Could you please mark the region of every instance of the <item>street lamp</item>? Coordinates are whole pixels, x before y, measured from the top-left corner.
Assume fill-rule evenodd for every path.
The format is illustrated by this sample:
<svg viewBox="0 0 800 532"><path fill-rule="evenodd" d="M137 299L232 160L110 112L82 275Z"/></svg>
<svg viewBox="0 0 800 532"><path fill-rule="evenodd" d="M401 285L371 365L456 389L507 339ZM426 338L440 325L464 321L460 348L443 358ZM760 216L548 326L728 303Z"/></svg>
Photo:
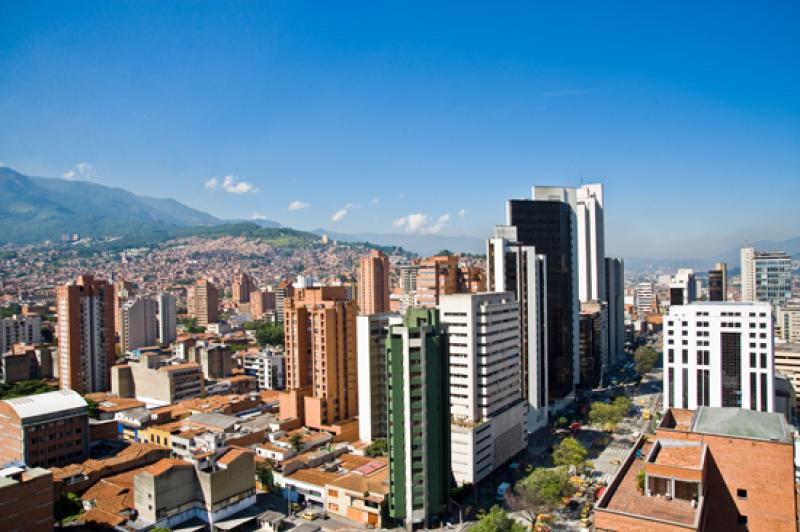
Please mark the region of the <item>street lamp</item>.
<svg viewBox="0 0 800 532"><path fill-rule="evenodd" d="M458 506L459 512L459 525L461 525L463 521L462 520L462 505L451 498L450 497L450 502Z"/></svg>

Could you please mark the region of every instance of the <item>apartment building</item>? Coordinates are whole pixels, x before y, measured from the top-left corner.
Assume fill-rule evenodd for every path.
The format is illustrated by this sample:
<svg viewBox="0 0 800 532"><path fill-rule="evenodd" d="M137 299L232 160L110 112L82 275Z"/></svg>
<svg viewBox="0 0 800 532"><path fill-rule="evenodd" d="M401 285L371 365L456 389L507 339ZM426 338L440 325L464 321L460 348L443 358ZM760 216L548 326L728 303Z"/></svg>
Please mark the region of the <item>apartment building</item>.
<svg viewBox="0 0 800 532"><path fill-rule="evenodd" d="M74 283L56 287L56 302L58 322L57 331L59 350L59 378L61 388L74 390L79 393L106 391L110 388L110 368L116 362L114 325L115 315L113 288L109 282L95 279L90 275L80 275Z"/></svg>
<svg viewBox="0 0 800 532"><path fill-rule="evenodd" d="M771 307L769 303L741 302L696 302L688 305L671 306L664 319L664 408L682 408L695 409L701 406L722 407L737 407L774 413L774 367Z"/></svg>
<svg viewBox="0 0 800 532"><path fill-rule="evenodd" d="M714 269L710 270L708 274L709 290L709 301L728 301L728 285L727 264L724 262L719 262L715 264Z"/></svg>
<svg viewBox="0 0 800 532"><path fill-rule="evenodd" d="M517 229L513 226L496 226L493 237L487 242L487 289L492 292L512 291L519 305L521 394L527 403L527 427L530 433L547 424L548 395L547 391L548 373L547 319L546 256L536 253L535 246L525 246L517 241Z"/></svg>
<svg viewBox="0 0 800 532"><path fill-rule="evenodd" d="M358 412L357 389L356 333L356 313L355 302L348 296L346 287L323 286L319 287L294 289L294 296L286 301L284 326L285 330L286 390L280 397L280 418L298 418L307 426L320 429L354 419Z"/></svg>
<svg viewBox="0 0 800 532"><path fill-rule="evenodd" d="M371 314L357 316L357 348L359 439L364 442L371 442L377 438L386 438L388 434L387 399L387 365L386 344L390 326L404 322L402 315L394 313Z"/></svg>
<svg viewBox="0 0 800 532"><path fill-rule="evenodd" d="M158 296L158 338L161 345L168 345L176 340L176 298L170 294L161 292Z"/></svg>
<svg viewBox="0 0 800 532"><path fill-rule="evenodd" d="M12 466L0 469L0 530L7 532L51 532L54 527L53 512L54 514L53 476L46 468L20 466Z"/></svg>
<svg viewBox="0 0 800 532"><path fill-rule="evenodd" d="M580 370L580 387L587 389L596 388L601 384L602 378L609 366L608 339L608 303L595 301L581 302L579 318L579 348Z"/></svg>
<svg viewBox="0 0 800 532"><path fill-rule="evenodd" d="M250 294L249 312L252 319L256 320L261 318L269 311L275 311L276 307L276 293L268 291L255 289Z"/></svg>
<svg viewBox="0 0 800 532"><path fill-rule="evenodd" d="M440 318L447 331L449 356L451 455L452 472L457 482L476 484L527 447L527 405L521 394L521 387L519 305L515 300L513 292L441 296L439 307Z"/></svg>
<svg viewBox="0 0 800 532"><path fill-rule="evenodd" d="M233 277L233 281L231 284L231 298L236 305L243 303L250 303L250 294L257 289L256 284L252 277L251 277L245 273L238 272Z"/></svg>
<svg viewBox="0 0 800 532"><path fill-rule="evenodd" d="M407 312L403 325L391 325L387 344L388 378L389 460L389 489L388 516L403 522L408 529L419 523L430 527L437 515L446 511L449 499L451 471L450 434L450 395L447 336L436 309L412 309Z"/></svg>
<svg viewBox="0 0 800 532"><path fill-rule="evenodd" d="M670 305L685 305L697 300L697 291L694 271L691 269L679 269L675 276L672 277L669 285L670 301Z"/></svg>
<svg viewBox="0 0 800 532"><path fill-rule="evenodd" d="M458 284L459 274L458 255L444 255L421 259L415 263L419 267L416 272L416 287L414 305L422 307L435 307L439 302L439 298L443 295L458 293Z"/></svg>
<svg viewBox="0 0 800 532"><path fill-rule="evenodd" d="M10 352L13 346L18 343L29 344L36 344L41 343L41 318L37 316L31 316L16 315L9 317L0 319L0 355Z"/></svg>
<svg viewBox="0 0 800 532"><path fill-rule="evenodd" d="M61 466L69 463L82 461L88 457L89 449L89 428L87 403L79 394L71 390L59 390L51 392L0 401L0 464L6 464L10 462L22 462L32 467L42 467Z"/></svg>
<svg viewBox="0 0 800 532"><path fill-rule="evenodd" d="M776 318L775 329L776 338L784 342L791 342L796 343L800 342L800 300L789 300L788 302L775 309Z"/></svg>
<svg viewBox="0 0 800 532"><path fill-rule="evenodd" d="M640 282L635 287L635 304L637 313L641 319L652 313L657 312L658 308L654 283L650 282Z"/></svg>
<svg viewBox="0 0 800 532"><path fill-rule="evenodd" d="M199 364L206 379L220 379L232 376L233 364L233 352L230 346L224 344L208 343L202 342L188 348L187 356L189 361Z"/></svg>
<svg viewBox="0 0 800 532"><path fill-rule="evenodd" d="M200 279L193 285L188 287L187 292L187 311L190 316L196 319L198 325L204 327L219 320L218 315L219 299L217 287L208 279Z"/></svg>
<svg viewBox="0 0 800 532"><path fill-rule="evenodd" d="M360 258L358 273L358 308L359 314L371 315L389 311L390 275L390 265L388 256L378 250L371 250L369 254Z"/></svg>
<svg viewBox="0 0 800 532"><path fill-rule="evenodd" d="M10 351L0 356L0 378L4 384L12 384L19 381L44 378L58 378L58 361L55 347L47 345L41 345L15 344Z"/></svg>
<svg viewBox="0 0 800 532"><path fill-rule="evenodd" d="M124 303L119 310L121 323L120 340L120 346L123 353L142 347L151 346L158 344L158 324L157 319L158 303L154 300L147 298L135 298Z"/></svg>
<svg viewBox="0 0 800 532"><path fill-rule="evenodd" d="M787 253L779 251L770 251L766 252L758 251L751 247L743 247L740 254L741 262L741 301L750 301L768 302L776 306L785 304L792 296L792 277L793 273L791 258Z"/></svg>
<svg viewBox="0 0 800 532"><path fill-rule="evenodd" d="M246 352L243 356L242 362L245 373L256 378L259 390L282 390L285 386L285 356L268 348L255 352Z"/></svg>
<svg viewBox="0 0 800 532"><path fill-rule="evenodd" d="M800 343L784 343L775 345L775 357L774 364L776 373L783 374L790 382L795 392L796 397L800 398Z"/></svg>

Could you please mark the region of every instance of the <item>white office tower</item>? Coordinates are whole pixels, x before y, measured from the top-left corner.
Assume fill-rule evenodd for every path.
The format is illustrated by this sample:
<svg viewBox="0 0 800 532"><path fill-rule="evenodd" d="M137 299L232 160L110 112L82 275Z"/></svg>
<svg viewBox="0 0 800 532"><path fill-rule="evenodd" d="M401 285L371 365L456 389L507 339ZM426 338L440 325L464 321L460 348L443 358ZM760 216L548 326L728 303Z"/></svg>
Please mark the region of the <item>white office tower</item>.
<svg viewBox="0 0 800 532"><path fill-rule="evenodd" d="M387 365L386 342L390 325L403 325L402 314L392 313L356 316L357 370L359 426L359 439L364 442L371 442L378 438L388 438L387 389Z"/></svg>
<svg viewBox="0 0 800 532"><path fill-rule="evenodd" d="M696 302L688 305L672 306L664 319L664 410L672 407L694 409L700 406L723 407L738 407L746 409L774 412L774 368L771 306L767 303L745 302Z"/></svg>
<svg viewBox="0 0 800 532"><path fill-rule="evenodd" d="M162 345L167 345L176 340L176 301L175 297L167 293L161 293L158 297L158 334L159 340Z"/></svg>
<svg viewBox="0 0 800 532"><path fill-rule="evenodd" d="M0 356L11 351L15 343L34 344L41 343L41 318L37 316L29 316L16 315L9 317L0 319Z"/></svg>
<svg viewBox="0 0 800 532"><path fill-rule="evenodd" d="M548 350L546 329L547 318L546 259L545 255L537 255L535 247L518 243L516 226L496 226L493 237L487 243L487 291L492 292L513 292L519 305L519 318L521 343L520 356L521 393L528 406L527 429L531 433L547 424L548 388Z"/></svg>
<svg viewBox="0 0 800 532"><path fill-rule="evenodd" d="M640 319L652 312L655 294L654 284L651 282L639 282L635 288L635 305Z"/></svg>
<svg viewBox="0 0 800 532"><path fill-rule="evenodd" d="M741 251L741 301L755 301L768 302L777 306L785 304L792 296L792 268L791 257L783 252L760 252L751 247L743 247Z"/></svg>
<svg viewBox="0 0 800 532"><path fill-rule="evenodd" d="M613 258L605 258L606 285L605 290L608 303L608 354L610 363L614 365L624 354L624 263L623 259Z"/></svg>
<svg viewBox="0 0 800 532"><path fill-rule="evenodd" d="M439 309L441 322L447 329L450 363L451 441L451 458L453 475L459 484L478 482L527 447L526 404L520 394L520 348L519 307L512 292L494 293L445 295L440 297Z"/></svg>
<svg viewBox="0 0 800 532"><path fill-rule="evenodd" d="M603 188L601 183L584 185L576 190L576 203L575 207L577 224L578 275L579 298L581 302L594 300L599 301L606 301L605 284L604 213L603 208Z"/></svg>
<svg viewBox="0 0 800 532"><path fill-rule="evenodd" d="M672 277L669 285L670 293L670 305L685 305L697 300L697 286L693 269L679 269L675 276Z"/></svg>
<svg viewBox="0 0 800 532"><path fill-rule="evenodd" d="M156 317L157 305L154 300L145 298L138 298L124 303L121 309L121 326L120 343L123 353L137 348L156 345L157 341L157 322Z"/></svg>

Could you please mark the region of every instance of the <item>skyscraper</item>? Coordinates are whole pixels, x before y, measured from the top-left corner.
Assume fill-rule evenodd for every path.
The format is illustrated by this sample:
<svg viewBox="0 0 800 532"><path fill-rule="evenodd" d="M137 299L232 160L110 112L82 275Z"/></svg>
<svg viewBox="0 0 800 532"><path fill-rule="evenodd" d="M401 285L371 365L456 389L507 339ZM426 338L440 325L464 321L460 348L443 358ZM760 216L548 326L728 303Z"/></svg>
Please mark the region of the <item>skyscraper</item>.
<svg viewBox="0 0 800 532"><path fill-rule="evenodd" d="M234 275L234 279L232 283L232 299L236 304L247 303L250 301L250 295L252 291L256 289L255 283L249 275L245 273L240 272Z"/></svg>
<svg viewBox="0 0 800 532"><path fill-rule="evenodd" d="M710 270L708 275L709 289L709 301L727 301L728 298L727 293L727 264L723 262L717 262L713 270Z"/></svg>
<svg viewBox="0 0 800 532"><path fill-rule="evenodd" d="M219 301L217 288L212 282L207 279L200 279L192 286L188 287L187 292L187 310L189 315L197 320L197 325L205 327L218 321L218 309Z"/></svg>
<svg viewBox="0 0 800 532"><path fill-rule="evenodd" d="M515 226L496 226L493 237L487 243L487 285L490 292L513 292L519 305L520 345L520 375L522 396L528 403L527 429L532 432L546 424L548 399L547 389L548 379L547 365L548 361L547 331L547 305L546 256L537 254L535 246L526 246L517 242L517 231Z"/></svg>
<svg viewBox="0 0 800 532"><path fill-rule="evenodd" d="M76 282L58 287L56 293L56 301L58 321L59 378L61 389L71 389L82 394L94 392L106 391L110 389L110 368L116 362L114 325L115 319L114 298L112 285L108 281L94 279L91 275L80 275Z"/></svg>
<svg viewBox="0 0 800 532"><path fill-rule="evenodd" d="M449 349L451 435L451 451L453 475L458 483L477 483L527 447L527 405L521 393L519 305L512 292L446 295L440 298L439 310L441 322L446 327Z"/></svg>
<svg viewBox="0 0 800 532"><path fill-rule="evenodd" d="M176 340L176 301L175 297L167 293L161 293L158 297L158 334L159 340L162 345L167 345Z"/></svg>
<svg viewBox="0 0 800 532"><path fill-rule="evenodd" d="M408 529L421 522L430 527L434 517L447 509L450 490L451 466L450 437L450 386L449 381L447 336L439 321L438 312L434 309L409 309L403 325L391 325L387 343L388 379L389 459L389 493L388 510L390 517L403 521Z"/></svg>
<svg viewBox="0 0 800 532"><path fill-rule="evenodd" d="M151 346L157 343L157 334L158 330L156 314L158 309L156 301L148 298L137 298L125 302L120 309L122 328L120 338L120 345L123 353L140 347Z"/></svg>
<svg viewBox="0 0 800 532"><path fill-rule="evenodd" d="M582 388L589 389L597 387L601 382L602 377L609 364L608 355L608 341L607 337L608 331L608 308L606 302L591 301L581 302L579 320L579 346L580 368L580 384Z"/></svg>
<svg viewBox="0 0 800 532"><path fill-rule="evenodd" d="M792 297L792 270L791 257L784 252L776 251L765 252L757 251L750 247L743 247L741 251L741 301L755 301L768 302L779 307Z"/></svg>
<svg viewBox="0 0 800 532"><path fill-rule="evenodd" d="M625 346L624 331L624 259L607 257L605 261L606 285L606 296L608 303L608 352L611 365L616 363L624 353Z"/></svg>
<svg viewBox="0 0 800 532"><path fill-rule="evenodd" d="M378 250L371 250L369 255L361 257L358 273L358 309L360 314L368 315L389 312L390 276L390 267L389 258L383 253Z"/></svg>
<svg viewBox="0 0 800 532"><path fill-rule="evenodd" d="M280 418L296 417L304 421L304 425L317 428L327 427L355 417L358 412L357 385L356 316L355 302L348 298L346 287L321 287L294 289L294 296L285 301L285 315L286 392L280 395Z"/></svg>
<svg viewBox="0 0 800 532"><path fill-rule="evenodd" d="M548 401L552 403L566 398L572 394L578 377L578 306L575 225L575 216L568 190L534 187L534 200L510 200L507 205L508 225L517 226L517 240L522 244L535 247L537 253L546 257L548 380Z"/></svg>
<svg viewBox="0 0 800 532"><path fill-rule="evenodd" d="M435 307L438 303L441 295L453 294L458 293L458 255L442 255L431 257L418 261L419 268L416 273L416 293L414 305L424 307Z"/></svg>
<svg viewBox="0 0 800 532"><path fill-rule="evenodd" d="M575 203L577 246L578 284L579 298L581 302L590 301L605 301L605 256L604 233L604 210L603 187L601 183L583 185L575 190Z"/></svg>

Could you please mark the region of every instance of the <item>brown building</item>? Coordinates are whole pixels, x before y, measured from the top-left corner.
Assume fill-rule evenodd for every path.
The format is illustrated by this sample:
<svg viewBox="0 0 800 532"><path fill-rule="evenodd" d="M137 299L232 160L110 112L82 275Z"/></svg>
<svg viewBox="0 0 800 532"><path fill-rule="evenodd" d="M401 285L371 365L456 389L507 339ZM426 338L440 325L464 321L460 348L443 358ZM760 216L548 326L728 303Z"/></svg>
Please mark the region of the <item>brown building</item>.
<svg viewBox="0 0 800 532"><path fill-rule="evenodd" d="M238 304L250 302L251 293L256 289L255 283L249 275L245 273L238 273L234 275L234 279L232 283L232 299L234 303Z"/></svg>
<svg viewBox="0 0 800 532"><path fill-rule="evenodd" d="M464 266L459 268L458 279L458 289L459 293L481 293L486 291L487 283L486 273L482 268L475 266Z"/></svg>
<svg viewBox="0 0 800 532"><path fill-rule="evenodd" d="M115 318L113 286L106 281L94 279L91 275L80 275L75 283L59 286L56 292L56 301L58 321L57 329L60 367L59 372L60 388L65 389L72 389L80 394L110 390L110 368L116 362L114 325Z"/></svg>
<svg viewBox="0 0 800 532"><path fill-rule="evenodd" d="M390 265L388 257L383 253L377 250L371 250L369 255L361 257L358 273L358 309L360 314L368 315L389 312L390 276Z"/></svg>
<svg viewBox="0 0 800 532"><path fill-rule="evenodd" d="M210 323L214 323L218 321L218 312L219 300L217 287L213 283L206 279L201 279L196 281L195 285L191 286L187 290L187 311L190 316L196 319L198 326L206 327Z"/></svg>
<svg viewBox="0 0 800 532"><path fill-rule="evenodd" d="M11 467L4 469L0 469L0 530L7 532L48 532L53 530L53 481L51 473L47 469L38 468Z"/></svg>
<svg viewBox="0 0 800 532"><path fill-rule="evenodd" d="M249 313L250 312L252 319L260 319L268 310L275 310L275 294L276 293L262 290L255 290L250 293Z"/></svg>
<svg viewBox="0 0 800 532"><path fill-rule="evenodd" d="M58 390L58 391L22 397L0 401L0 464L6 464L10 462L22 462L30 466L60 466L85 460L89 452L89 428L87 403L79 394L70 390Z"/></svg>
<svg viewBox="0 0 800 532"><path fill-rule="evenodd" d="M459 277L458 255L442 255L414 261L420 267L416 272L416 291L415 306L432 307L438 305L440 296L458 293L459 285L458 281Z"/></svg>
<svg viewBox="0 0 800 532"><path fill-rule="evenodd" d="M780 414L732 408L701 407L696 411L669 409L653 440L640 439L597 504L595 516L595 530L599 532L616 531L723 531L727 532L762 531L766 532L795 531L797 526L797 509L794 478L794 448L791 429Z"/></svg>
<svg viewBox="0 0 800 532"><path fill-rule="evenodd" d="M345 287L318 287L312 288L296 289L292 298L287 299L285 307L285 322L286 392L280 395L280 418L298 418L307 426L318 428L328 427L357 416L356 319L355 303L348 298Z"/></svg>

